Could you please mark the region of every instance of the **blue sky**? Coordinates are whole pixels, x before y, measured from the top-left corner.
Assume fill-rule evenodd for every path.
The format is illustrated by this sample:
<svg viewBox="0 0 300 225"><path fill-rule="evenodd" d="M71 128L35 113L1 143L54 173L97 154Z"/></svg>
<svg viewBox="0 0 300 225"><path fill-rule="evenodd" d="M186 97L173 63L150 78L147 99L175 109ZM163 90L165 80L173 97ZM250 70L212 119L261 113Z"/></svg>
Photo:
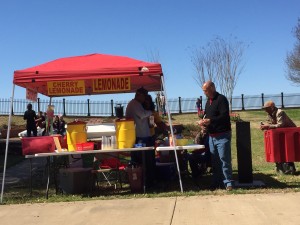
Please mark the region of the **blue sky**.
<svg viewBox="0 0 300 225"><path fill-rule="evenodd" d="M247 95L291 93L300 93L300 89L285 78L285 58L288 51L292 50L296 40L292 34L292 29L297 25L297 21L300 16L300 0L189 0L112 0L108 1L100 0L55 0L47 1L33 0L29 1L13 0L2 0L0 4L0 74L1 78L0 87L1 93L0 98L10 98L12 91L13 72L59 58L64 57L94 53L110 54L130 57L150 62L152 53L159 54L159 59L164 71L168 98L193 98L203 94L201 89L194 80L195 70L191 62L190 49L203 46L217 36L227 39L231 35L236 36L239 40L249 45L244 54L245 68L239 79L233 95L237 96L242 94ZM133 98L133 93L124 95L109 95L85 96L78 99L108 100L112 99L125 100ZM15 98L25 99L25 88L15 87ZM47 98L40 94L39 98Z"/></svg>

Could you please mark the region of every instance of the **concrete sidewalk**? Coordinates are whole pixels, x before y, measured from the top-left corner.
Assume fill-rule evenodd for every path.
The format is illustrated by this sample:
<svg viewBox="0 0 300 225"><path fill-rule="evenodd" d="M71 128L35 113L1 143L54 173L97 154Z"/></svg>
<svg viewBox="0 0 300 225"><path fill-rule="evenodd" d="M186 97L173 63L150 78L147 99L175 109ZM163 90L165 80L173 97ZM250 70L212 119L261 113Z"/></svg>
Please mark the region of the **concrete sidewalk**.
<svg viewBox="0 0 300 225"><path fill-rule="evenodd" d="M256 194L250 194L238 195L229 193L224 195L215 195L184 197L156 198L123 199L111 200L96 200L76 202L72 202L8 205L0 205L0 221L1 225L28 225L36 224L40 225L57 224L68 224L73 225L78 224L125 225L151 225L155 224L168 225L180 225L189 224L193 225L202 224L214 224L218 225L225 224L253 225L278 224L299 224L300 218L300 193ZM6 185L12 185L17 184L21 179L25 179L29 177L29 162L26 160L21 163L7 170ZM33 160L33 166L36 170L43 169L45 165L45 159Z"/></svg>
<svg viewBox="0 0 300 225"><path fill-rule="evenodd" d="M95 200L78 202L58 203L25 204L17 205L0 205L0 216L1 224L6 225L28 225L37 224L41 225L56 224L86 224L121 225L125 224L134 225L148 225L159 224L163 225L206 224L226 225L243 224L255 225L276 224L299 224L300 218L299 204L300 200L300 193L281 193L277 194L256 194L212 196L181 197L159 198L153 198L109 200Z"/></svg>

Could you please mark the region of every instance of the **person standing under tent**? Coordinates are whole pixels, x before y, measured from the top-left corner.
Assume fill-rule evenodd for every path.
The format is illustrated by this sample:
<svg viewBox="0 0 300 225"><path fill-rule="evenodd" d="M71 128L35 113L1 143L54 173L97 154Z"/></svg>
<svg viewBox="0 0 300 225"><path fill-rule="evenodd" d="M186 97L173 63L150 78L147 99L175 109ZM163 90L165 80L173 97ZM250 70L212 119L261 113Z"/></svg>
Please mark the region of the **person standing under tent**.
<svg viewBox="0 0 300 225"><path fill-rule="evenodd" d="M49 135L53 134L53 127L54 111L54 106L52 105L48 105L47 111L46 114L46 130L47 134L51 134Z"/></svg>
<svg viewBox="0 0 300 225"><path fill-rule="evenodd" d="M192 178L196 179L198 177L203 174L204 174L209 171L209 169L211 166L211 156L209 148L209 137L207 133L207 129L205 127L201 127L201 128L200 132L196 135L194 142L196 144L203 145L206 147L203 149L197 149L188 154L188 159L190 166L192 174Z"/></svg>
<svg viewBox="0 0 300 225"><path fill-rule="evenodd" d="M166 101L165 103L165 97L163 93L161 93L160 97L160 101L162 112L163 115L166 116L166 109L165 105Z"/></svg>
<svg viewBox="0 0 300 225"><path fill-rule="evenodd" d="M201 102L200 98L197 98L196 105L198 118L201 114Z"/></svg>
<svg viewBox="0 0 300 225"><path fill-rule="evenodd" d="M45 116L44 116L42 111L39 111L37 117L36 121L35 119L36 125L36 126L41 128L42 130L43 128L42 136L44 136L46 132L46 121Z"/></svg>
<svg viewBox="0 0 300 225"><path fill-rule="evenodd" d="M153 140L153 145L154 145L156 137L158 136L158 133L166 133L168 128L167 127L167 126L163 121L158 112L155 111L155 105L152 99L152 96L148 94L149 95L146 95L144 104L143 105L144 109L149 110L151 110L153 114L149 117L149 123L150 133ZM156 133L156 131L157 130L160 132Z"/></svg>
<svg viewBox="0 0 300 225"><path fill-rule="evenodd" d="M66 134L66 123L62 115L59 117L59 134L60 134L64 137Z"/></svg>
<svg viewBox="0 0 300 225"><path fill-rule="evenodd" d="M158 112L161 113L161 108L160 97L160 93L158 92L157 91L155 101L157 109Z"/></svg>
<svg viewBox="0 0 300 225"><path fill-rule="evenodd" d="M294 123L282 109L278 109L275 105L273 101L269 101L265 102L264 106L262 107L265 111L267 114L267 123L269 124L265 124L261 123L260 128L262 130L274 129L278 128L291 127L296 127L295 123ZM295 174L296 170L294 162L276 162L276 172L279 173L291 174Z"/></svg>
<svg viewBox="0 0 300 225"><path fill-rule="evenodd" d="M60 133L59 126L60 123L58 115L55 115L54 118L52 126L53 126L53 133L55 134L59 134Z"/></svg>
<svg viewBox="0 0 300 225"><path fill-rule="evenodd" d="M24 120L26 120L26 123L27 137L31 137L31 131L33 134L33 136L37 136L37 128L35 120L37 119L37 117L36 112L32 109L32 105L30 102L27 106L27 109L24 114Z"/></svg>
<svg viewBox="0 0 300 225"><path fill-rule="evenodd" d="M207 127L209 138L209 146L212 158L213 174L213 182L212 187L213 189L221 187L225 187L230 192L233 188L232 174L231 151L231 127L229 111L229 103L226 97L216 91L215 85L212 81L208 81L203 84L202 89L204 93L208 99L205 106L205 114L203 118L199 121L199 125L202 126Z"/></svg>
<svg viewBox="0 0 300 225"><path fill-rule="evenodd" d="M131 118L135 121L136 135L136 143L141 143L148 147L153 145L153 144L150 132L149 123L149 118L152 114L152 110L146 110L142 107L145 100L146 95L148 95L148 91L142 87L137 90L135 94L135 98L130 101L127 106L126 111L126 118ZM151 151L146 151L145 154L146 181L146 185L149 186L153 185L155 178L155 150ZM142 152L131 152L131 160L135 163L142 164Z"/></svg>

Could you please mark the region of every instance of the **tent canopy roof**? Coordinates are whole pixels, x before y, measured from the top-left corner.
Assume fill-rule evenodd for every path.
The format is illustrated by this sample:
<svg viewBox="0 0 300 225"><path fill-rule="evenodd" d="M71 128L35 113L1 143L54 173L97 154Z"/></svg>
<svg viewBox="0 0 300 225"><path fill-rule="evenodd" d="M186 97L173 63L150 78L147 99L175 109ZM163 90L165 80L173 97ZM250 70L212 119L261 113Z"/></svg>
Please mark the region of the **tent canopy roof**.
<svg viewBox="0 0 300 225"><path fill-rule="evenodd" d="M157 91L161 90L161 81L162 71L161 64L157 63L151 63L138 60L127 57L101 54L90 54L88 55L69 57L57 59L40 65L21 70L15 70L13 83L17 85L44 95L54 97L62 96L87 95L115 93L123 93L134 92L142 86L149 91Z"/></svg>

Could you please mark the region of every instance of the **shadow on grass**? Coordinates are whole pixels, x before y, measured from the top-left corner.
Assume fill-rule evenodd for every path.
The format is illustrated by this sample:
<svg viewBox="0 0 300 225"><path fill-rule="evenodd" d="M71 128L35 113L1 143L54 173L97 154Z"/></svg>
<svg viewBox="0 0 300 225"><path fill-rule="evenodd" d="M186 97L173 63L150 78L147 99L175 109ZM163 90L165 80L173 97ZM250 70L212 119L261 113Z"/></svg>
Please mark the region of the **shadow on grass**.
<svg viewBox="0 0 300 225"><path fill-rule="evenodd" d="M39 172L39 176L35 176L33 179L33 185L32 194L30 197L29 180L24 180L17 184L10 186L9 184L5 189L5 201L9 204L40 202L60 202L79 201L93 199L106 199L146 197L170 197L179 196L202 195L207 195L211 194L215 195L227 193L225 190L219 189L216 191L211 191L210 188L212 174L206 174L194 180L189 174L182 174L182 179L183 193L181 193L178 177L173 177L173 179L168 179L160 180L152 186L147 188L144 194L142 190L133 192L131 190L128 182L124 182L122 188L118 187L116 190L113 186L102 186L90 188L84 193L80 194L67 194L60 191L56 192L54 183L50 182L49 197L48 201L45 197L46 187L45 174ZM256 185L248 185L236 188L232 193L238 194L259 193L272 193L280 191L299 191L300 187L300 173L298 172L294 175L280 175L273 173L267 173L255 172L253 175L253 181L260 181L265 185L254 186ZM238 182L238 173L235 171L233 178Z"/></svg>
<svg viewBox="0 0 300 225"><path fill-rule="evenodd" d="M297 173L293 175L275 174L268 174L258 173L254 174L254 179L257 180L264 182L266 188L283 189L288 189L286 188L292 189L294 188L299 189L300 187L300 181L299 177L300 173L298 171Z"/></svg>
<svg viewBox="0 0 300 225"><path fill-rule="evenodd" d="M253 183L240 183L242 184L235 188L238 189L243 193L247 193L247 190L257 190L258 193L263 192L267 189L268 190L277 190L284 189L289 190L293 189L298 190L300 187L300 172L298 172L294 175L286 175L270 174L266 174L259 172L253 173ZM206 174L195 179L188 175L182 175L182 184L184 192L201 192L206 193L206 191L211 191L211 187L212 175L210 174ZM156 188L152 191L163 192L173 192L180 191L180 187L179 183L178 178L172 180L160 181ZM233 174L233 179L238 182L238 176L237 172Z"/></svg>

